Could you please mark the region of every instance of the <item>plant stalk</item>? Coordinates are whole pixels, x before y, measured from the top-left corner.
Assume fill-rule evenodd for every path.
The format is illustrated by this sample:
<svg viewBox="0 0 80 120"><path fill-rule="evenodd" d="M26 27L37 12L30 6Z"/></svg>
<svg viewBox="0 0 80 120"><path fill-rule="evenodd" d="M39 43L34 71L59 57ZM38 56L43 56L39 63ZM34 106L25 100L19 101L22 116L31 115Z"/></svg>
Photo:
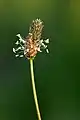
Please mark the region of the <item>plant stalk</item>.
<svg viewBox="0 0 80 120"><path fill-rule="evenodd" d="M30 59L30 67L31 73L32 85L33 92L34 100L36 108L38 119L39 120L41 120L41 118L39 106L37 96L35 84L34 76L33 63L33 59Z"/></svg>

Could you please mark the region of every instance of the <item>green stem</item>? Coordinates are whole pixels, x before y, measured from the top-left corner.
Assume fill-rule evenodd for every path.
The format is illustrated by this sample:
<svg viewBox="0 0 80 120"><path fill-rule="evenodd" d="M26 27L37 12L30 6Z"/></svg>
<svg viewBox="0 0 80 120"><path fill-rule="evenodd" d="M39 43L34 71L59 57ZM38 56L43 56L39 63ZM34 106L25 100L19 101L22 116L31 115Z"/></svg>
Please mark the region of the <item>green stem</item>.
<svg viewBox="0 0 80 120"><path fill-rule="evenodd" d="M38 119L39 120L41 120L41 117L39 108L37 96L36 89L35 85L34 76L33 63L33 59L30 59L30 65L31 73L32 85L33 92L34 98L34 100L36 108Z"/></svg>

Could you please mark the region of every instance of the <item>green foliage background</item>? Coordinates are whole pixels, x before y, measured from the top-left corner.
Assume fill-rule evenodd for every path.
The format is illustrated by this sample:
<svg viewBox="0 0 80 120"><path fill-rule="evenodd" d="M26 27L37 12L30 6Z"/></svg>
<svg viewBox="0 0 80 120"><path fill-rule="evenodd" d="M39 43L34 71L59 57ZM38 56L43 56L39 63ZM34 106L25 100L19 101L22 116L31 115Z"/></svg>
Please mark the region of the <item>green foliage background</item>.
<svg viewBox="0 0 80 120"><path fill-rule="evenodd" d="M50 54L45 54L45 52L38 54L34 62L35 66L34 65L35 70L36 84L40 107L43 120L76 120L80 119L80 1L78 0L0 0L0 120L37 120L36 112L33 97L31 85L30 73L29 66L29 61L24 58L20 59L19 58L15 58L12 49L16 40L16 34L19 33L23 36L27 36L28 32L29 25L33 19L39 18L44 21L44 25L43 38L50 38L50 45L49 43Z"/></svg>

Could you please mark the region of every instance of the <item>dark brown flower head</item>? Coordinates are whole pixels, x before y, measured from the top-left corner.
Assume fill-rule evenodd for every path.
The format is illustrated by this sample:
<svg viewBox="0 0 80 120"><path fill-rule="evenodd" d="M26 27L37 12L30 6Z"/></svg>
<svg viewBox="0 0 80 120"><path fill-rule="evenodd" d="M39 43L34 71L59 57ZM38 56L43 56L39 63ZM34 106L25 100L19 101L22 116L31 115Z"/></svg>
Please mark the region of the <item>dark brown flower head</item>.
<svg viewBox="0 0 80 120"><path fill-rule="evenodd" d="M33 20L31 26L30 25L28 36L27 35L26 39L22 39L22 38L19 33L17 36L19 37L19 42L18 40L15 44L19 46L17 49L13 48L13 52L16 53L17 53L16 56L17 58L18 56L23 57L25 55L26 58L31 59L29 58L34 58L38 52L42 52L41 49L46 49L46 52L49 53L47 46L48 42L49 44L49 39L44 40L42 39L41 38L42 31L43 27L43 22L39 19L35 19L37 20Z"/></svg>

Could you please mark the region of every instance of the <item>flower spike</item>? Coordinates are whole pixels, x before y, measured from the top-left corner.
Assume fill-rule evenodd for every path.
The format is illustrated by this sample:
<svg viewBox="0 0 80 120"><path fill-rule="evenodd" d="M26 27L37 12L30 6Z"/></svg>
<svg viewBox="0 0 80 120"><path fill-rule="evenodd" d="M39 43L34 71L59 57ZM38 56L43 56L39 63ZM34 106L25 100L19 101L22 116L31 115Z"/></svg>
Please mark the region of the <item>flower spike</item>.
<svg viewBox="0 0 80 120"><path fill-rule="evenodd" d="M16 40L15 46L16 44L17 48L13 48L13 52L14 52L16 57L24 57L24 55L27 59L34 58L37 54L38 52L42 52L42 49L45 49L48 54L49 52L47 45L49 43L49 39L43 40L45 39L41 39L42 31L43 27L44 27L43 23L44 22L39 19L35 19L37 20L33 20L30 26L28 36L27 37L23 39L20 34L15 35L19 38L17 42Z"/></svg>

